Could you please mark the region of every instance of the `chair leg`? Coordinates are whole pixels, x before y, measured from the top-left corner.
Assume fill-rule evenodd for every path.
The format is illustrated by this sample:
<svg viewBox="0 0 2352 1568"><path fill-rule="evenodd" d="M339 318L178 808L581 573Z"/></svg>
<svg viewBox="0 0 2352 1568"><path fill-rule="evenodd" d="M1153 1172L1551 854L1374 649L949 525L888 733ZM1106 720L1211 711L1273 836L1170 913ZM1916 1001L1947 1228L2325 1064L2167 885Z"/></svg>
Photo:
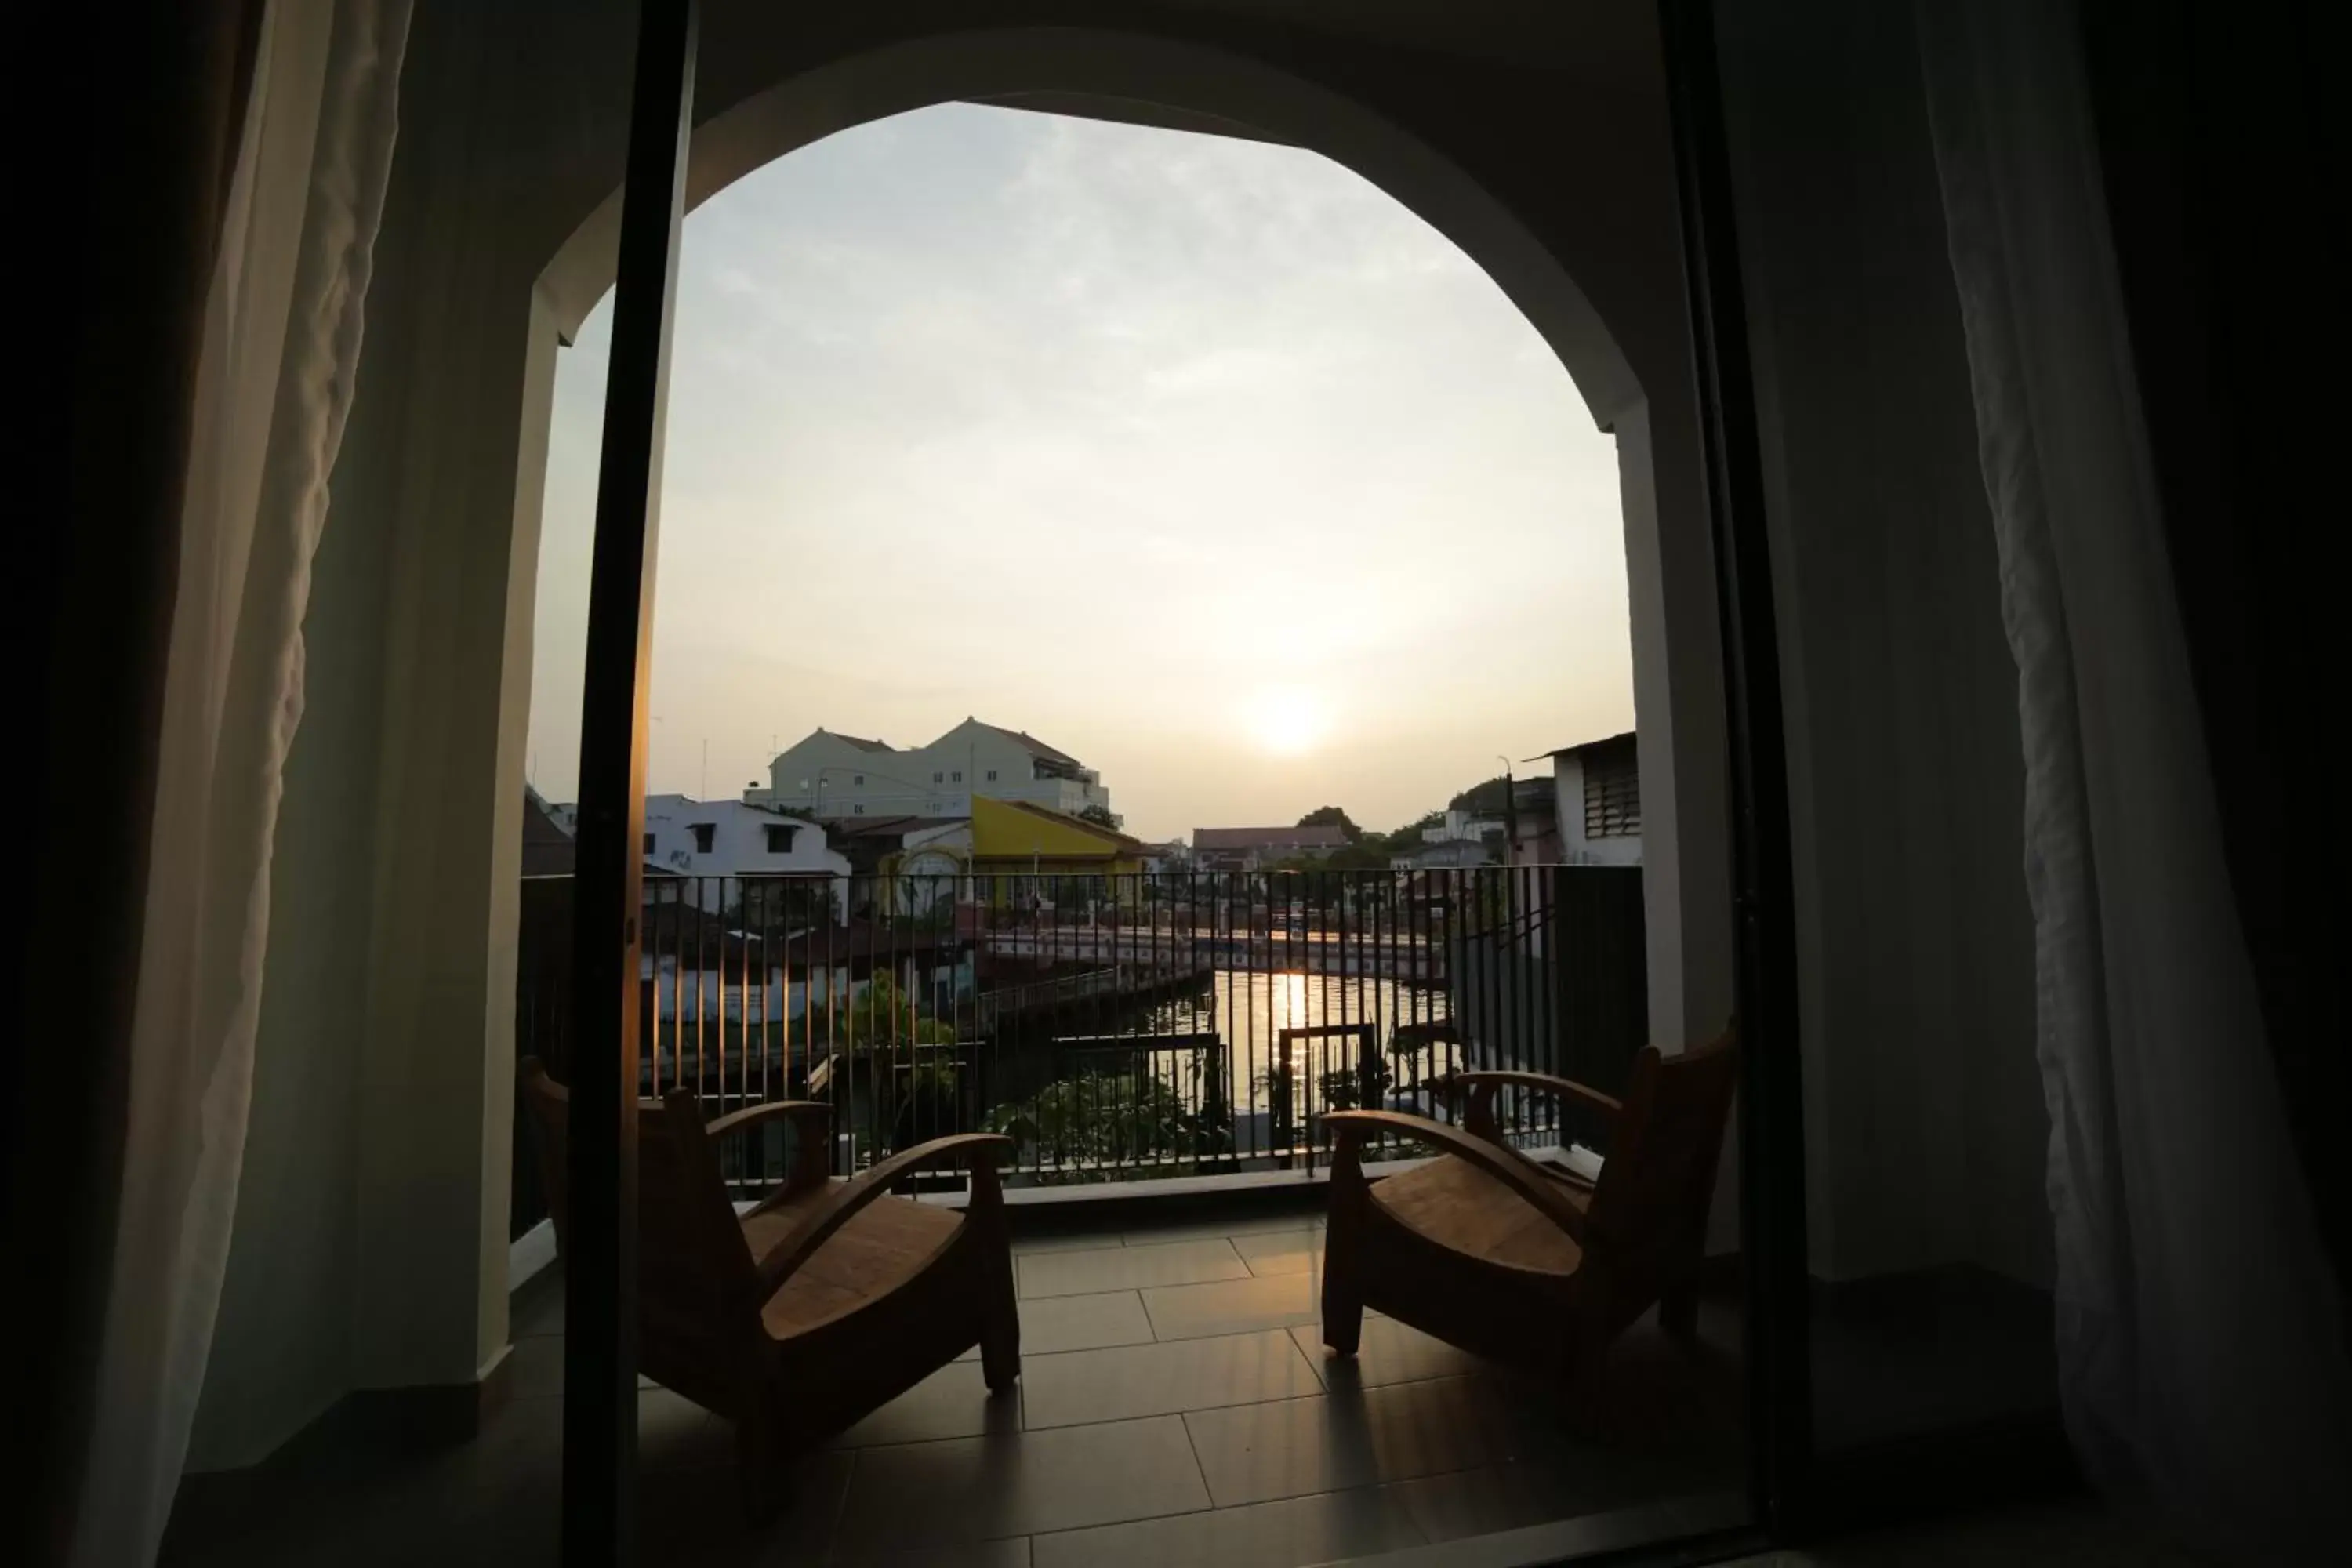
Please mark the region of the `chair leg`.
<svg viewBox="0 0 2352 1568"><path fill-rule="evenodd" d="M1324 1344L1336 1353L1344 1356L1355 1356L1360 1347L1363 1308L1360 1299L1335 1288L1333 1278L1327 1272L1323 1295L1322 1314L1322 1336Z"/></svg>
<svg viewBox="0 0 2352 1568"><path fill-rule="evenodd" d="M1008 1253L998 1280L991 1287L992 1301L983 1325L981 1350L985 1385L992 1394L1010 1392L1020 1375L1020 1331L1016 1290Z"/></svg>
<svg viewBox="0 0 2352 1568"><path fill-rule="evenodd" d="M1328 1188L1328 1212L1324 1241L1324 1274L1321 1302L1323 1343L1339 1356L1354 1356L1359 1350L1364 1304L1359 1244L1367 1218L1370 1187L1362 1173L1360 1135L1351 1129L1342 1131L1336 1143Z"/></svg>

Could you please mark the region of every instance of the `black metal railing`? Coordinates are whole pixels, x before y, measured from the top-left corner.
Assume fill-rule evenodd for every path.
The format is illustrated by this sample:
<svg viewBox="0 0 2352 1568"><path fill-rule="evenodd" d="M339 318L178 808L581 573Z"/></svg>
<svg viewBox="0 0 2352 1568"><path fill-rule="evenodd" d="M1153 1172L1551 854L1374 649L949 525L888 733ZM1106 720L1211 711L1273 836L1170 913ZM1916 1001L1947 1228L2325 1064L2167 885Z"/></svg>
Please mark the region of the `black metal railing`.
<svg viewBox="0 0 2352 1568"><path fill-rule="evenodd" d="M994 1130L1015 1139L1006 1177L1015 1184L1314 1170L1328 1160L1326 1111L1374 1105L1447 1114L1434 1082L1465 1067L1509 1067L1564 1074L1615 1092L1646 1035L1640 871L1622 868L1501 867L1458 869L828 878L649 879L641 929L640 1086L647 1097L689 1087L712 1116L775 1098L819 1099L835 1106L832 1168L846 1174L893 1151L954 1131ZM541 1055L561 1077L568 1030L569 886L555 878L526 889L517 1052ZM1531 1143L1590 1136L1551 1100L1506 1097L1500 1110L1509 1134ZM779 1128L731 1169L748 1185L774 1178L791 1156Z"/></svg>

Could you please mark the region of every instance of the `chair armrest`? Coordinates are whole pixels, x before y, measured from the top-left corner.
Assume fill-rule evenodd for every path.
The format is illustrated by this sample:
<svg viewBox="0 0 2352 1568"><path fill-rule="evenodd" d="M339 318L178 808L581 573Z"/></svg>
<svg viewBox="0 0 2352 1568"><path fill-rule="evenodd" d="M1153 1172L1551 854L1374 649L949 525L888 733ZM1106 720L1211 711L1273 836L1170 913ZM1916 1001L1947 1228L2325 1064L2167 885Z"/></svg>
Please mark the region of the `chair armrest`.
<svg viewBox="0 0 2352 1568"><path fill-rule="evenodd" d="M1370 1131L1390 1131L1437 1146L1498 1180L1580 1244L1584 1241L1585 1215L1569 1200L1561 1189L1513 1152L1462 1129L1401 1112L1371 1110L1328 1111L1322 1121L1337 1129L1341 1142L1353 1145Z"/></svg>
<svg viewBox="0 0 2352 1568"><path fill-rule="evenodd" d="M914 1170L966 1155L991 1162L1013 1141L999 1134L967 1133L936 1139L887 1158L835 1190L803 1220L802 1224L757 1261L761 1300L768 1300L803 1263L861 1209L887 1193L895 1184Z"/></svg>
<svg viewBox="0 0 2352 1568"><path fill-rule="evenodd" d="M795 1122L813 1121L828 1124L834 1109L827 1102L805 1100L777 1100L747 1107L722 1116L705 1124L706 1134L714 1140L759 1126L784 1117ZM824 1129L821 1125L817 1134L822 1137Z"/></svg>
<svg viewBox="0 0 2352 1568"><path fill-rule="evenodd" d="M798 1142L793 1167L786 1173L779 1193L792 1195L828 1181L832 1159L830 1127L833 1107L826 1102L807 1100L780 1100L747 1107L707 1123L705 1132L713 1142L730 1134L755 1130L779 1119L788 1120L797 1130Z"/></svg>
<svg viewBox="0 0 2352 1568"><path fill-rule="evenodd" d="M1551 1075L1527 1071L1496 1069L1459 1072L1438 1081L1438 1087L1450 1095L1458 1090L1475 1090L1508 1085L1564 1099L1580 1100L1612 1114L1622 1110L1622 1101L1580 1082Z"/></svg>

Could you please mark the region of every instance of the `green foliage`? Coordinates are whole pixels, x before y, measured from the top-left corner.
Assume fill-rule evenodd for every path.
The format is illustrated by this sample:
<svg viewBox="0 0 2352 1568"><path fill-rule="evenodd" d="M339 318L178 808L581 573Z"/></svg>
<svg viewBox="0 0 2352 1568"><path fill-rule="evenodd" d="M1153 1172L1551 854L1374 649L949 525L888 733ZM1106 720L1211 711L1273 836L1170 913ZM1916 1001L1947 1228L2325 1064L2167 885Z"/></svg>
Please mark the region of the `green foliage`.
<svg viewBox="0 0 2352 1568"><path fill-rule="evenodd" d="M1363 837L1363 830L1352 821L1344 809L1337 805L1327 805L1309 812L1300 818L1297 826L1302 827L1334 826L1340 827L1351 845L1360 842Z"/></svg>
<svg viewBox="0 0 2352 1568"><path fill-rule="evenodd" d="M1455 795L1448 803L1449 809L1463 810L1478 815L1499 815L1503 809L1509 786L1505 775L1496 775Z"/></svg>
<svg viewBox="0 0 2352 1568"><path fill-rule="evenodd" d="M1079 819L1117 831L1123 826L1123 818L1100 804L1090 804L1074 815Z"/></svg>
<svg viewBox="0 0 2352 1568"><path fill-rule="evenodd" d="M1105 1072L1079 1074L1052 1081L1029 1100L992 1107L985 1118L988 1130L1016 1140L1020 1165L1078 1167L1068 1173L1079 1180L1096 1179L1088 1168L1107 1165L1168 1164L1230 1150L1231 1128L1221 1116L1189 1109L1173 1086L1154 1075Z"/></svg>
<svg viewBox="0 0 2352 1568"><path fill-rule="evenodd" d="M863 991L843 1015L837 1030L840 1042L848 1046L871 1045L951 1043L955 1037L952 1027L934 1018L922 1016L915 1002L905 994L889 973L877 970Z"/></svg>
<svg viewBox="0 0 2352 1568"><path fill-rule="evenodd" d="M1341 1068L1324 1072L1318 1076L1318 1081L1324 1110L1342 1110L1380 1108L1379 1095L1388 1086L1389 1075L1384 1068L1374 1073L1373 1098L1367 1102L1362 1094L1364 1085L1361 1074L1356 1068Z"/></svg>

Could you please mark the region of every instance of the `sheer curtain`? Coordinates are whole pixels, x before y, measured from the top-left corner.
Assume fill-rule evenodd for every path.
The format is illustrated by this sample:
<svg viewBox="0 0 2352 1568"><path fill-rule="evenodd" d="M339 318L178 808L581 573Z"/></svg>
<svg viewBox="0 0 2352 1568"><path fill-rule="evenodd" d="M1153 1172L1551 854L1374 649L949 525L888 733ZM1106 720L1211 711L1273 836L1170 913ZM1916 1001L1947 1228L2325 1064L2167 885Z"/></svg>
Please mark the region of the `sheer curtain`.
<svg viewBox="0 0 2352 1568"><path fill-rule="evenodd" d="M268 922L270 856L284 762L302 710L302 624L312 554L328 511L328 484L354 384L371 254L391 162L409 0L273 0L265 16L205 320L184 500L142 958L136 985L126 1150L94 1421L78 1516L73 1561L91 1567L152 1562L176 1487L206 1362L236 1204Z"/></svg>
<svg viewBox="0 0 2352 1568"><path fill-rule="evenodd" d="M2037 940L2038 1048L2052 1129L2046 1186L2055 1222L2060 1389L2074 1445L2103 1490L2155 1504L2216 1549L2252 1560L2276 1560L2343 1521L2351 1401L2337 1295L2294 1159L2232 895L2126 337L2073 6L2042 0L1919 0L1921 57L1977 411L1980 464L1998 544L2004 623L2016 664L2026 771L2026 872Z"/></svg>

